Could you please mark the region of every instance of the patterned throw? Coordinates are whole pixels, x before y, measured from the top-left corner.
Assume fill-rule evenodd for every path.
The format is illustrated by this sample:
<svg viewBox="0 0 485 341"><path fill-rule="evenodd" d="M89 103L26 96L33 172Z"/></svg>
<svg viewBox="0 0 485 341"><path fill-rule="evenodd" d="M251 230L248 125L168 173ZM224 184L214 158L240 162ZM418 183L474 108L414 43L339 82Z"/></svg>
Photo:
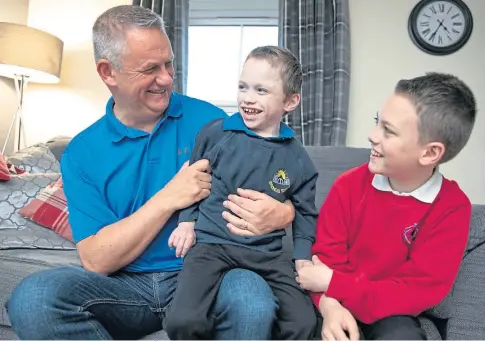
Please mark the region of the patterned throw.
<svg viewBox="0 0 485 341"><path fill-rule="evenodd" d="M62 237L70 241L73 241L71 229L68 220L67 204L63 189L62 177L60 178L54 183L49 185L37 195L37 197L24 207L20 209L18 213L38 224L53 230L55 232Z"/></svg>

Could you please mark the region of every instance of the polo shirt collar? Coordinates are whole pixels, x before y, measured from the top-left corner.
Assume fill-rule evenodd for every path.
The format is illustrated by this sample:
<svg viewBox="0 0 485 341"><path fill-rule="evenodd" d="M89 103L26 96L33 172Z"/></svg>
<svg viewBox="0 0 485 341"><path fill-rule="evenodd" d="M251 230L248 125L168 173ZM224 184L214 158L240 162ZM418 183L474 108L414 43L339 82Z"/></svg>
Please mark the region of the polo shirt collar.
<svg viewBox="0 0 485 341"><path fill-rule="evenodd" d="M150 134L139 129L127 126L120 121L115 115L113 109L115 103L113 97L110 97L106 105L106 117L108 124L108 132L111 136L111 142L120 142L124 137L132 139L149 135ZM154 128L153 132L156 132L166 117L171 117L175 118L182 115L182 105L180 95L174 92L172 92L169 102L169 105L164 115Z"/></svg>
<svg viewBox="0 0 485 341"><path fill-rule="evenodd" d="M229 130L234 131L241 131L247 134L247 135L261 138L269 140L280 140L291 139L294 135L294 131L288 126L282 122L280 124L280 129L278 137L263 137L257 134L252 131L246 126L242 117L240 113L238 112L226 118L223 123L223 130L225 131Z"/></svg>
<svg viewBox="0 0 485 341"><path fill-rule="evenodd" d="M430 204L434 201L438 194L441 188L443 180L442 174L436 169L433 174L431 178L424 184L420 187L410 193L404 193L395 191L391 188L388 177L378 174L374 175L373 179L372 184L377 190L384 191L388 191L401 196L411 196L420 201L426 203Z"/></svg>

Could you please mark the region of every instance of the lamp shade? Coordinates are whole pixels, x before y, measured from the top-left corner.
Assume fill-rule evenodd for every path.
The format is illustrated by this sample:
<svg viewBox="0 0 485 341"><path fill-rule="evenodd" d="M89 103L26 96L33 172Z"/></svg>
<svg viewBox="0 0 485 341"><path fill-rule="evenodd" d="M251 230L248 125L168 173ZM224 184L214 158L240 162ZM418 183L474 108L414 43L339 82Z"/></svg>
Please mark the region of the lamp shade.
<svg viewBox="0 0 485 341"><path fill-rule="evenodd" d="M57 83L60 79L60 75L63 51L63 42L58 38L46 32L23 25L11 23L0 22L0 75L11 78L18 76L27 76L29 82L48 83Z"/></svg>

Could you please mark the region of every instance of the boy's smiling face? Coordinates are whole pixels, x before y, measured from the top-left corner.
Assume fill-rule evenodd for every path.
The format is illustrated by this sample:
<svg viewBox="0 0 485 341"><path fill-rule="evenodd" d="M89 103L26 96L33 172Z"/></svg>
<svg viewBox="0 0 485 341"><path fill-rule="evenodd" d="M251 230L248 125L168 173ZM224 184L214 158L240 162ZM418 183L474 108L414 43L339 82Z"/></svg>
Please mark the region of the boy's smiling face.
<svg viewBox="0 0 485 341"><path fill-rule="evenodd" d="M421 160L426 152L427 146L420 143L419 128L419 119L416 109L411 101L407 97L397 94L393 94L386 102L379 115L377 124L369 136L369 140L372 148L369 165L369 169L372 173L381 174L396 179L405 179L414 174L419 173L422 166Z"/></svg>
<svg viewBox="0 0 485 341"><path fill-rule="evenodd" d="M238 101L239 110L247 127L256 133L262 136L277 136L279 132L280 121L285 112L293 111L299 103L300 94L285 95L280 66L273 66L266 60L262 58L249 58L245 63L239 80L237 101Z"/></svg>

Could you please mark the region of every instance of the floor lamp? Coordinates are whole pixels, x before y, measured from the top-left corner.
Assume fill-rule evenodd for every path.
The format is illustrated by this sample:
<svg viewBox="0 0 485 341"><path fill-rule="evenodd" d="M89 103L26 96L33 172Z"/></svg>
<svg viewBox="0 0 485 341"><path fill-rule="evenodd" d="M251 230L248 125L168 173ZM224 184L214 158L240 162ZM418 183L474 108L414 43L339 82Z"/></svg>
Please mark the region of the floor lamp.
<svg viewBox="0 0 485 341"><path fill-rule="evenodd" d="M60 79L60 74L63 52L63 42L58 38L46 32L23 25L4 22L0 22L0 76L11 78L14 80L17 97L17 108L10 124L9 129L2 150L2 156L4 154L12 132L15 126L16 133L15 150L19 150L21 146L22 134L25 142L25 133L23 128L22 115L25 88L29 82L42 83L57 83Z"/></svg>

